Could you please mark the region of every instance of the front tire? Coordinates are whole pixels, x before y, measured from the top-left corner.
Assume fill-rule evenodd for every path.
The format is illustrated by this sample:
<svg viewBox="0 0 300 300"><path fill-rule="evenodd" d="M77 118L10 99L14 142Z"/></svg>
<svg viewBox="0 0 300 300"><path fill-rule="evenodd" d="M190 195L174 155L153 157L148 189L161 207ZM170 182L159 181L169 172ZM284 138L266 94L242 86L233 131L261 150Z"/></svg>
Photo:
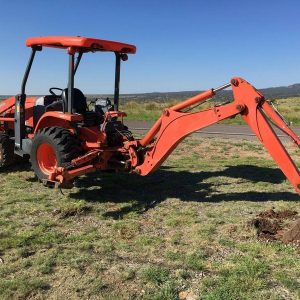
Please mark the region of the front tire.
<svg viewBox="0 0 300 300"><path fill-rule="evenodd" d="M81 154L81 150L80 143L79 139L74 135L67 129L58 127L48 127L42 129L37 133L33 139L30 157L30 161L34 172L38 179L41 180L48 179L49 175L53 172L55 168L69 162Z"/></svg>
<svg viewBox="0 0 300 300"><path fill-rule="evenodd" d="M14 142L9 136L6 132L1 132L0 135L0 168L6 167L10 165L15 161L14 146Z"/></svg>

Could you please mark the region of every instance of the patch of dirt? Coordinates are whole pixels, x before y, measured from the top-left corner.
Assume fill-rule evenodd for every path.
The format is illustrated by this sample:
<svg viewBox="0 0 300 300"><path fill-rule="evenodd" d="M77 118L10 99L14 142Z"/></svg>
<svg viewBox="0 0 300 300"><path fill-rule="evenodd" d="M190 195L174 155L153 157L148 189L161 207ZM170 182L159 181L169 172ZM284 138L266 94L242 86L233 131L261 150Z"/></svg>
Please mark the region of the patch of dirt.
<svg viewBox="0 0 300 300"><path fill-rule="evenodd" d="M277 239L276 236L277 232L281 229L281 222L277 220L272 221L266 218L262 217L257 217L259 218L256 218L251 221L251 225L252 225L257 229L257 233L258 237L265 239L271 240L275 240Z"/></svg>
<svg viewBox="0 0 300 300"><path fill-rule="evenodd" d="M300 245L300 219L298 219L290 228L290 229L283 233L281 240L285 243L297 243L299 247Z"/></svg>
<svg viewBox="0 0 300 300"><path fill-rule="evenodd" d="M276 212L272 209L259 213L258 217L264 218L279 219L279 220L288 219L295 217L297 214L297 212L295 211L289 210L285 210Z"/></svg>
<svg viewBox="0 0 300 300"><path fill-rule="evenodd" d="M250 223L250 225L256 228L258 238L263 240L272 241L280 241L286 244L290 244L296 246L300 248L300 219L298 219L292 223L290 222L295 220L297 215L296 211L289 210L277 211L277 212L272 209L259 213Z"/></svg>
<svg viewBox="0 0 300 300"><path fill-rule="evenodd" d="M54 209L52 212L53 215L58 215L60 219L63 219L68 218L74 216L78 216L86 213L92 210L90 206L81 206L79 207L72 207L61 209Z"/></svg>
<svg viewBox="0 0 300 300"><path fill-rule="evenodd" d="M195 294L194 296L194 293L187 291L183 291L179 292L179 296L178 294L180 300L196 300L197 298Z"/></svg>

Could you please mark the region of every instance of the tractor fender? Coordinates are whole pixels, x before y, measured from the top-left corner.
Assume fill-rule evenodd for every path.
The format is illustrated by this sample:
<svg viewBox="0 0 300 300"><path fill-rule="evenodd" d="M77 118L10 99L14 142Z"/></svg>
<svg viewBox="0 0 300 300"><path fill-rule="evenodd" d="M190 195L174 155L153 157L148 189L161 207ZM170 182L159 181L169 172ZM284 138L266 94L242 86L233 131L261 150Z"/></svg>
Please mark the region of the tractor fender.
<svg viewBox="0 0 300 300"><path fill-rule="evenodd" d="M71 129L73 128L72 123L82 121L83 117L79 114L73 114L65 113L58 111L50 111L45 113L44 113L37 123L34 129L34 134L36 134L38 130L41 130L42 128L51 127L60 127L64 128Z"/></svg>

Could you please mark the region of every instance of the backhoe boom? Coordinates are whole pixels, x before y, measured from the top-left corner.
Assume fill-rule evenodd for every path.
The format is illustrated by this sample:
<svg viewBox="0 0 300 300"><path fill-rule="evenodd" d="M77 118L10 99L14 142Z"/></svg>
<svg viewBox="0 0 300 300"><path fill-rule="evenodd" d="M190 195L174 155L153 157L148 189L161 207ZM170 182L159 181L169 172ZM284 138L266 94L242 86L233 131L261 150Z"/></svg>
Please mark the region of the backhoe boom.
<svg viewBox="0 0 300 300"><path fill-rule="evenodd" d="M141 175L146 175L158 168L176 147L181 140L190 134L201 129L225 119L241 114L243 118L269 153L299 194L300 194L300 174L297 167L281 142L270 124L270 120L273 123L292 139L295 145L300 146L300 140L296 134L291 130L281 117L255 88L246 81L240 78L234 78L230 81L233 92L234 100L229 104L218 106L202 111L190 113L186 113L179 111L205 100L214 95L216 90L212 89L205 92L165 110L160 118L149 131L144 138L138 141L140 146L146 149L143 162L136 167L134 171ZM229 86L225 84L224 88Z"/></svg>

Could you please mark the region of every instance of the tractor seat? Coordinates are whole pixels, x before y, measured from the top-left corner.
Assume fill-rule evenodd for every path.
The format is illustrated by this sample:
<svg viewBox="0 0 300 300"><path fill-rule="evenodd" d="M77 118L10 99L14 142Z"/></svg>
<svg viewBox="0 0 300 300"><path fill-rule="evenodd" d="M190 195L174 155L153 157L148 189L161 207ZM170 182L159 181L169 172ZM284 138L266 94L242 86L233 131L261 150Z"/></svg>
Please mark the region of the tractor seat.
<svg viewBox="0 0 300 300"><path fill-rule="evenodd" d="M92 111L90 112L88 111L87 106L86 98L82 92L78 89L74 88L74 95L73 106L74 112L83 115L83 122L84 126L96 126L100 125L101 121L103 121L101 117L98 113ZM53 105L55 101L60 100L55 96L51 95L47 95L37 99L34 108L34 124L37 124L42 115L47 111L52 110L59 111L63 111L63 106L61 102L54 106ZM61 98L65 104L65 112L67 109L68 89L64 89L62 93ZM51 108L48 106L52 104Z"/></svg>
<svg viewBox="0 0 300 300"><path fill-rule="evenodd" d="M83 115L83 122L84 126L95 126L100 125L101 121L101 117L99 114L92 111L88 111L88 108L86 98L82 92L82 91L76 88L73 89L74 93L73 106L75 114L76 113L78 113ZM68 96L68 90L67 88L63 90L62 94L62 98L67 104ZM67 105L65 105L66 109L67 111Z"/></svg>
<svg viewBox="0 0 300 300"><path fill-rule="evenodd" d="M87 105L86 98L82 92L82 91L76 88L74 88L73 91L74 91L73 100L73 105L74 111L75 113L84 114L86 111L87 113ZM62 94L62 98L67 104L68 98L68 88L67 88L63 90ZM67 111L67 105L65 105L66 109Z"/></svg>

